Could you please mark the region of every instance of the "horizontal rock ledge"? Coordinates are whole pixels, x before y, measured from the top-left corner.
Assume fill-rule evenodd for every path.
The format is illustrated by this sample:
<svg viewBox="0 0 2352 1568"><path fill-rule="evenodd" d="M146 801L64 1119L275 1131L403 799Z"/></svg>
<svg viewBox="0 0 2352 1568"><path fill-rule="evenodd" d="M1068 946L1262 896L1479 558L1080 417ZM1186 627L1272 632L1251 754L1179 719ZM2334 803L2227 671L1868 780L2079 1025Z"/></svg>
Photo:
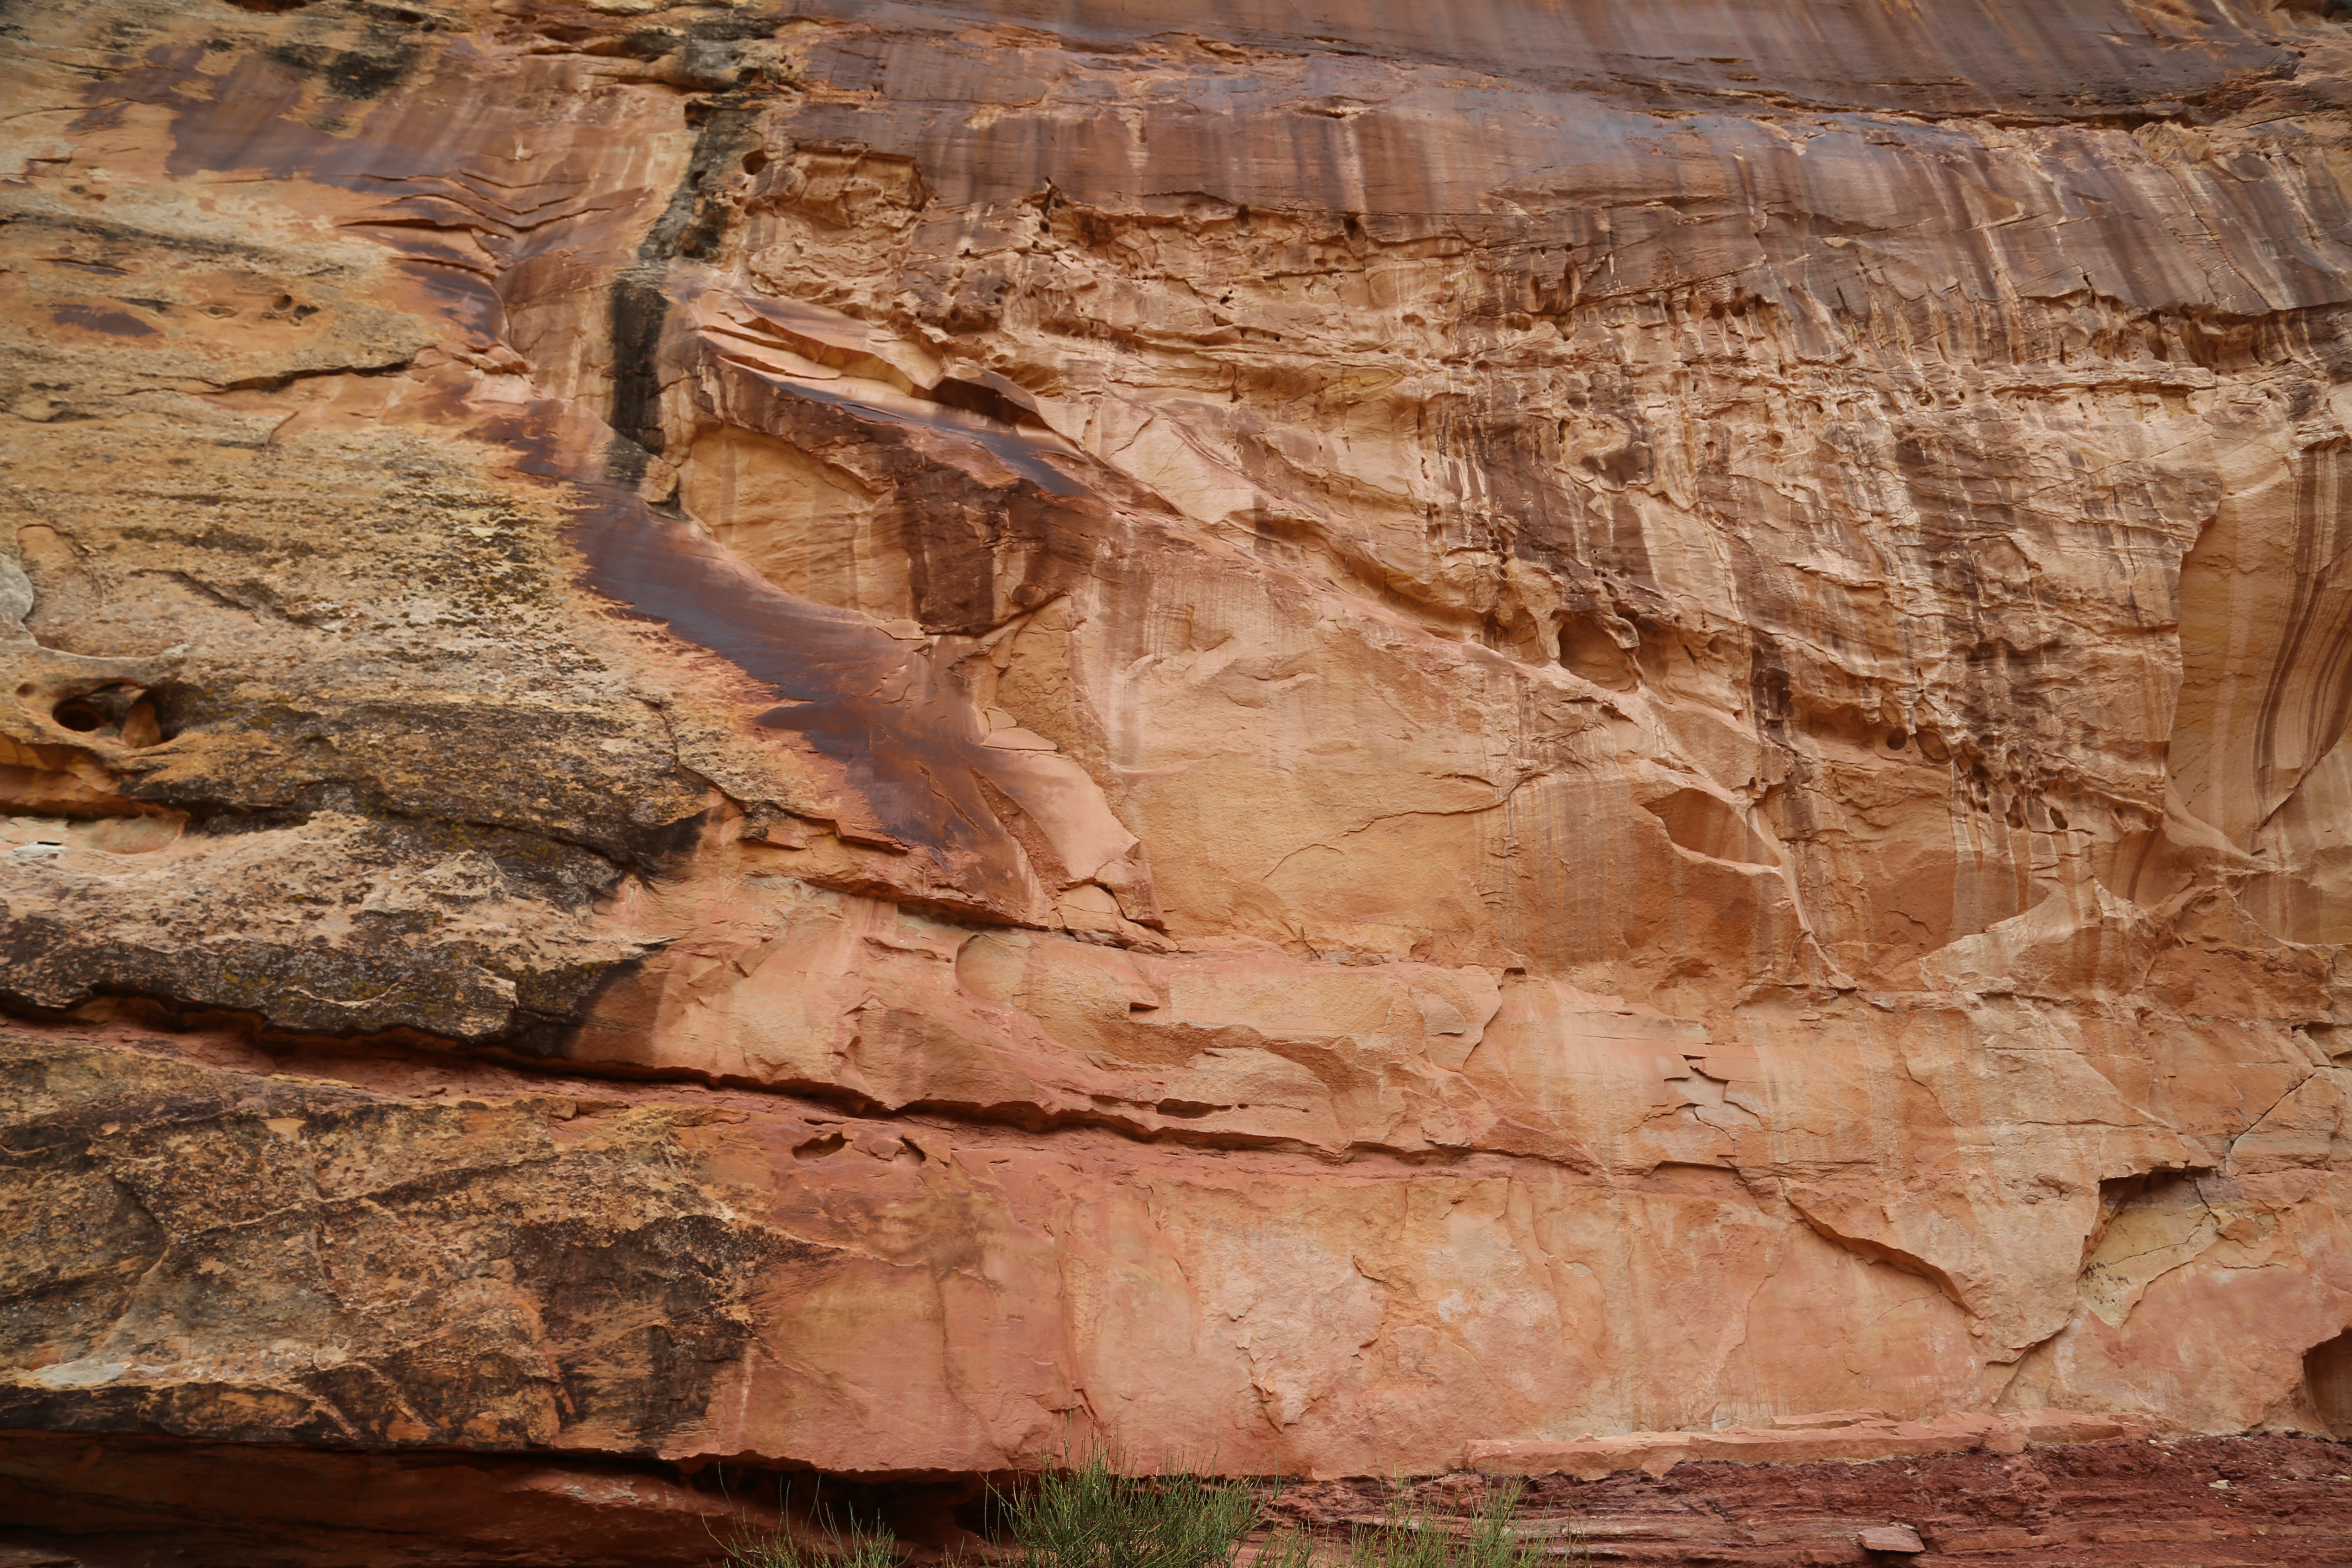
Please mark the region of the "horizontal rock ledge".
<svg viewBox="0 0 2352 1568"><path fill-rule="evenodd" d="M1588 1481L1629 1469L1660 1476L1685 1460L1787 1465L1831 1461L1863 1463L1902 1458L1977 1452L2016 1455L2032 1444L2080 1444L2147 1436L2161 1424L2140 1413L2035 1410L2000 1414L1955 1413L1926 1420L1898 1421L1873 1414L1790 1417L1770 1428L1734 1427L1701 1432L1645 1432L1567 1442L1513 1440L1471 1442L1465 1447L1464 1469L1526 1477L1558 1473Z"/></svg>

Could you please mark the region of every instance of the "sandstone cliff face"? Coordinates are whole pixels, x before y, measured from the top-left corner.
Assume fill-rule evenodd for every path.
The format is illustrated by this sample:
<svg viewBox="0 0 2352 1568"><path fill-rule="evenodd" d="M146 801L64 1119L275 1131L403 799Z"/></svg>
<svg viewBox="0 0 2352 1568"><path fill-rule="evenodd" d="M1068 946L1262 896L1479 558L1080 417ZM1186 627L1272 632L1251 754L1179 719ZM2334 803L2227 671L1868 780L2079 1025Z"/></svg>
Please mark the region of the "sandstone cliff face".
<svg viewBox="0 0 2352 1568"><path fill-rule="evenodd" d="M2352 41L2334 6L2249 0L1667 0L1617 5L586 0L111 0L7 10L0 174L6 512L0 530L0 1427L195 1440L756 1459L880 1476L1017 1469L1087 1439L1227 1470L1338 1475L1445 1470L1478 1446L1756 1426L1818 1413L2117 1412L2151 1430L2352 1432Z"/></svg>

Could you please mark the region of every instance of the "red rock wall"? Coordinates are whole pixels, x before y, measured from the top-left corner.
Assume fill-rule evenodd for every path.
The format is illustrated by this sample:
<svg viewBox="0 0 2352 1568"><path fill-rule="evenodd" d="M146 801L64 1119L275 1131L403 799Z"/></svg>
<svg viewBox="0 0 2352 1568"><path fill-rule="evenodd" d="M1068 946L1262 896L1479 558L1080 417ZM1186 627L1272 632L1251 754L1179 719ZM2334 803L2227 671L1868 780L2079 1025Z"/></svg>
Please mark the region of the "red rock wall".
<svg viewBox="0 0 2352 1568"><path fill-rule="evenodd" d="M1269 6L111 0L6 12L0 242L7 514L0 548L0 989L8 1005L0 1427L200 1440L752 1460L877 1476L1003 1471L1099 1438L1146 1460L1324 1476L1410 1472L1633 1435L1799 1426L1822 1411L1985 1434L2084 1412L2138 1432L2352 1432L2345 1123L2352 788L2352 29L2333 6L2242 0Z"/></svg>

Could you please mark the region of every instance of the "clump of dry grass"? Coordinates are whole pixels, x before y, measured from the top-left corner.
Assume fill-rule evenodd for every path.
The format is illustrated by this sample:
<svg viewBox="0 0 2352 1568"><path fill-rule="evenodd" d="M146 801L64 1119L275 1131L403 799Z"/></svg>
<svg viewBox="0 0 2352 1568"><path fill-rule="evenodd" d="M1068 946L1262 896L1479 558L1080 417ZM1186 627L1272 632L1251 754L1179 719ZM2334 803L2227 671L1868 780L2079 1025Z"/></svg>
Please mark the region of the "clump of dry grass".
<svg viewBox="0 0 2352 1568"><path fill-rule="evenodd" d="M899 1554L894 1542L886 1536L855 1534L819 1545L801 1542L783 1532L745 1535L720 1543L726 1568L898 1568Z"/></svg>
<svg viewBox="0 0 2352 1568"><path fill-rule="evenodd" d="M1393 1490L1381 1524L1354 1528L1348 1542L1346 1568L1538 1568L1550 1556L1589 1564L1591 1557L1573 1521L1542 1536L1523 1529L1515 1521L1526 1488L1523 1480L1509 1479L1487 1487L1480 1501L1465 1515L1442 1514L1400 1489ZM1260 1557L1261 1568L1307 1568L1305 1556L1276 1565Z"/></svg>
<svg viewBox="0 0 2352 1568"><path fill-rule="evenodd" d="M864 1527L830 1507L820 1493L815 1499L810 1521L824 1534L814 1540L803 1539L786 1530L754 1530L739 1525L728 1536L713 1536L724 1568L899 1568L900 1552L888 1531ZM789 1510L789 1487L778 1498L779 1513Z"/></svg>

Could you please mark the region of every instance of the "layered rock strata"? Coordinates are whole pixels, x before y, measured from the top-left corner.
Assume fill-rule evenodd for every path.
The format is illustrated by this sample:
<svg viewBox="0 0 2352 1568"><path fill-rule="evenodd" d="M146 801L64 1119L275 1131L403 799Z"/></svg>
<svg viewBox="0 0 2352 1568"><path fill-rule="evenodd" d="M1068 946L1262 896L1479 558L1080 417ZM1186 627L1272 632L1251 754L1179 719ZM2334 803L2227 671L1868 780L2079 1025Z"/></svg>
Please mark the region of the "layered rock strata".
<svg viewBox="0 0 2352 1568"><path fill-rule="evenodd" d="M2216 1568L2323 1568L2352 1562L2352 1488L2340 1447L2303 1438L2247 1437L2171 1442L2114 1442L2019 1453L1783 1468L1716 1464L1683 1467L1658 1478L1631 1473L1587 1485L1559 1477L1530 1487L1520 1525L1566 1557L1664 1568L1824 1568L1833 1564L1986 1568L2143 1568L2158 1563L2198 1563ZM1330 1533L1381 1519L1381 1488L1358 1481L1306 1488L1291 1493L1284 1507L1312 1528ZM1485 1478L1446 1477L1414 1489L1425 1508L1461 1510L1481 1498Z"/></svg>
<svg viewBox="0 0 2352 1568"><path fill-rule="evenodd" d="M1418 1472L1641 1435L1789 1430L1826 1411L1990 1434L2077 1417L2138 1433L2352 1432L2344 944L2352 935L2352 29L2333 6L2241 0L1310 6L471 0L110 0L0 13L0 386L7 510L0 534L0 1426L89 1436L751 1462L884 1477L1004 1472L1097 1440L1153 1462L1317 1476Z"/></svg>

